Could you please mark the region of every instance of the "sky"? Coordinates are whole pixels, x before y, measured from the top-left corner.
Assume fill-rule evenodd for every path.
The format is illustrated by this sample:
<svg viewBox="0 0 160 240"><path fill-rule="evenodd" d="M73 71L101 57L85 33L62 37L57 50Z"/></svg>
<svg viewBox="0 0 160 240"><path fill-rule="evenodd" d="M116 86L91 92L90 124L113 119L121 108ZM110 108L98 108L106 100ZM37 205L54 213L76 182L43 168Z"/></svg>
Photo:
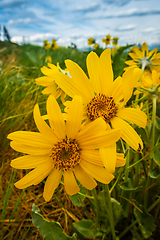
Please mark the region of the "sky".
<svg viewBox="0 0 160 240"><path fill-rule="evenodd" d="M88 38L93 37L101 47L105 47L105 43L102 42L102 38L105 38L108 33L113 37L119 37L119 46L124 46L127 44L141 44L145 42L149 45L155 44L160 45L160 0L45 0L0 0L0 20L1 30L4 25L10 34L12 41L20 44L24 42L38 45L42 45L44 40L52 41L52 39L56 39L59 46L71 46L72 42L79 48L84 48L88 46Z"/></svg>

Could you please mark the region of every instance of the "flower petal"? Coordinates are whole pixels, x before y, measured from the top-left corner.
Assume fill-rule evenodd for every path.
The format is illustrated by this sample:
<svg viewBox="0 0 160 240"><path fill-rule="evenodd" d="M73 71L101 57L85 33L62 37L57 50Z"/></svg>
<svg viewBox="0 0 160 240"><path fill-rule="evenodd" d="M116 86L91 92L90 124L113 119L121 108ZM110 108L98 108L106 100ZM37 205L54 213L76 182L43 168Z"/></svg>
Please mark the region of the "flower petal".
<svg viewBox="0 0 160 240"><path fill-rule="evenodd" d="M143 128L147 127L146 126L147 120L147 115L142 111L138 109L130 108L122 108L124 109L119 109L117 113L117 116L128 121L137 125Z"/></svg>
<svg viewBox="0 0 160 240"><path fill-rule="evenodd" d="M26 156L22 156L12 160L10 165L14 168L19 169L32 169L37 167L43 163L46 163L46 165L48 161L51 161L51 158L47 155L36 155L38 156L34 155L24 155Z"/></svg>
<svg viewBox="0 0 160 240"><path fill-rule="evenodd" d="M118 141L121 135L121 130L119 129L110 129L112 130L107 130L94 135L89 137L85 139L81 139L81 141L79 141L79 145L81 149L91 149L104 148L112 145L113 144L117 141ZM78 137L77 140L79 140Z"/></svg>
<svg viewBox="0 0 160 240"><path fill-rule="evenodd" d="M43 198L44 196L45 201L49 201L52 197L55 190L58 186L60 182L62 175L62 170L53 169L47 179L44 187Z"/></svg>
<svg viewBox="0 0 160 240"><path fill-rule="evenodd" d="M96 53L92 51L88 54L86 64L87 62L87 68L90 79L93 85L93 88L97 95L98 94L100 93L100 89L99 72L100 64L100 60Z"/></svg>
<svg viewBox="0 0 160 240"><path fill-rule="evenodd" d="M136 151L140 150L140 152L143 148L143 143L141 139L135 130L126 122L122 119L118 117L114 117L111 122L112 126L115 128L120 128L120 126L122 130L122 134L121 136L124 140L125 141Z"/></svg>
<svg viewBox="0 0 160 240"><path fill-rule="evenodd" d="M43 76L35 79L37 85L46 86L50 86L55 85L57 89L57 84L55 83L53 78L51 77Z"/></svg>
<svg viewBox="0 0 160 240"><path fill-rule="evenodd" d="M72 102L72 104L70 105L67 117L66 126L66 131L68 138L72 138L73 139L75 138L77 134L80 129L83 115L83 106L82 99L81 97L76 95L73 99Z"/></svg>
<svg viewBox="0 0 160 240"><path fill-rule="evenodd" d="M111 62L111 49L109 48L105 50L104 50L100 56L100 79L101 93L103 93L108 96L110 96L112 91L113 85L113 72Z"/></svg>
<svg viewBox="0 0 160 240"><path fill-rule="evenodd" d="M125 165L126 163L126 159L124 158L124 154L120 153L117 153L116 160L116 167L120 167Z"/></svg>
<svg viewBox="0 0 160 240"><path fill-rule="evenodd" d="M96 187L97 184L95 180L91 177L78 165L76 165L74 169L74 173L79 182L86 188L90 190L91 190L95 187Z"/></svg>
<svg viewBox="0 0 160 240"><path fill-rule="evenodd" d="M64 183L65 189L68 195L72 195L71 196L79 192L80 190L75 178L73 173L72 170L67 170L69 171L65 171L64 174Z"/></svg>
<svg viewBox="0 0 160 240"><path fill-rule="evenodd" d="M116 153L116 144L114 144L106 148L100 148L100 154L105 167L108 172L113 173L114 173L115 169L116 161L117 154Z"/></svg>
<svg viewBox="0 0 160 240"><path fill-rule="evenodd" d="M52 148L49 149L49 148L36 147L25 145L18 141L11 141L10 146L15 150L19 152L20 152L33 155L49 155L51 154L51 150Z"/></svg>
<svg viewBox="0 0 160 240"><path fill-rule="evenodd" d="M81 152L81 159L82 159L93 164L102 166L104 165L102 161L102 158L101 158L99 150L93 150L89 149L91 150L86 149L82 149Z"/></svg>
<svg viewBox="0 0 160 240"><path fill-rule="evenodd" d="M60 108L57 102L53 96L51 95L50 95L47 100L47 113L49 120L50 125L53 130L54 128L54 130L56 134L60 139L64 139L66 134L65 132L66 128L65 130L65 124L63 116Z"/></svg>
<svg viewBox="0 0 160 240"><path fill-rule="evenodd" d="M50 162L39 165L38 167L31 171L21 179L17 182L15 184L16 187L20 189L22 189L28 187L32 185L36 185L37 184L47 177L51 171L53 167L53 163L51 160Z"/></svg>
<svg viewBox="0 0 160 240"><path fill-rule="evenodd" d="M83 160L82 160L79 165L83 168L84 171L90 175L90 176L103 183L106 184L110 183L110 181L115 177L110 173L103 167L92 164Z"/></svg>
<svg viewBox="0 0 160 240"><path fill-rule="evenodd" d="M47 140L54 144L58 142L59 140L58 138L53 131L47 124L43 119L41 115L40 114L39 107L37 103L34 108L34 112L33 113L35 122L38 129Z"/></svg>
<svg viewBox="0 0 160 240"><path fill-rule="evenodd" d="M34 147L34 146L36 147L47 148L51 149L53 146L53 144L46 140L42 134L37 132L17 131L12 133L11 133L6 137L9 138L11 140L13 140L21 143L22 144Z"/></svg>
<svg viewBox="0 0 160 240"><path fill-rule="evenodd" d="M79 66L79 65L70 60L66 60L65 62L66 66L70 73L76 86L80 89L85 98L89 101L94 97L94 92L93 87L91 83L88 78L84 72Z"/></svg>

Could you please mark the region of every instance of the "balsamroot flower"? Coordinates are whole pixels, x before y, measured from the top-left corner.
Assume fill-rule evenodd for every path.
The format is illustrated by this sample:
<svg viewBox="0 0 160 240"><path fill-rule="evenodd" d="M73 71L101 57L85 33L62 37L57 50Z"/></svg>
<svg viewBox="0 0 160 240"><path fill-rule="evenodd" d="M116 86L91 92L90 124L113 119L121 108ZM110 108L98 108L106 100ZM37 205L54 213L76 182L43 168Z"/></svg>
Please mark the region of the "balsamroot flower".
<svg viewBox="0 0 160 240"><path fill-rule="evenodd" d="M141 75L141 70L137 68L135 69L131 68L123 74L123 77L120 76L113 81L113 72L111 62L111 49L105 49L99 58L95 52L88 53L90 54L87 57L87 64L89 79L83 71L77 64L70 60L66 60L65 63L69 71L72 78L69 77L59 72L53 73L52 69L47 69L43 72L50 77L54 76L55 81L69 96L74 97L75 95L79 95L82 97L84 105L84 114L90 123L101 116L105 120L107 128L121 129L121 135L122 139L128 143L134 150L142 152L143 147L143 143L141 139L135 130L130 126L128 122L134 123L145 129L147 118L146 114L138 109L124 107L125 103L129 100L132 95L134 85L139 79ZM102 159L104 164L108 171L113 172L116 161L116 145L109 147L105 152L104 148L101 152ZM112 157L112 162L109 167L110 161L107 161L107 156L110 151L110 157ZM68 101L68 108L70 104Z"/></svg>
<svg viewBox="0 0 160 240"><path fill-rule="evenodd" d="M128 65L132 67L138 67L143 70L141 71L148 70L152 71L153 69L157 71L160 71L160 53L157 53L158 49L156 48L151 51L149 51L147 44L144 42L142 46L142 49L140 49L136 46L132 47L132 52L128 54L132 59L125 62ZM125 68L126 69L129 67Z"/></svg>
<svg viewBox="0 0 160 240"><path fill-rule="evenodd" d="M44 40L43 42L44 44L44 48L45 50L49 50L51 48L51 44L47 41L49 40Z"/></svg>
<svg viewBox="0 0 160 240"><path fill-rule="evenodd" d="M103 38L102 41L103 43L104 41L105 45L110 45L110 43L111 39L112 41L111 36L109 33L107 36L106 34L106 38Z"/></svg>
<svg viewBox="0 0 160 240"><path fill-rule="evenodd" d="M59 45L58 47L57 43L55 39L52 40L52 45L51 46L53 50L55 50L59 48Z"/></svg>
<svg viewBox="0 0 160 240"><path fill-rule="evenodd" d="M106 126L105 122L102 118L98 118L90 124L82 127L83 109L82 100L80 96L75 96L72 101L68 112L66 121L65 122L59 106L54 97L50 95L47 101L47 113L50 126L45 122L40 114L38 103L34 109L34 119L38 129L40 132L17 131L9 134L8 139L12 140L10 144L13 149L28 155L26 155L17 158L11 161L11 166L18 169L34 169L21 179L15 183L15 187L22 189L32 185L36 185L47 177L46 183L45 183L43 195L46 201L50 200L55 190L58 186L63 175L65 191L70 195L76 194L80 190L78 185L76 179L85 187L91 190L97 185L95 179L102 183L107 184L115 177L103 167L103 163L100 156L99 150L94 150L100 148L107 147L114 144L120 137L121 132L120 129L112 130L105 130ZM123 161L121 154L117 154L117 159L116 166L121 165L121 160Z"/></svg>
<svg viewBox="0 0 160 240"><path fill-rule="evenodd" d="M88 45L92 45L95 44L95 39L92 37L88 39Z"/></svg>
<svg viewBox="0 0 160 240"><path fill-rule="evenodd" d="M61 99L62 103L64 103L66 95L64 91L62 91L55 82L53 77L52 77L43 76L36 79L35 80L37 85L40 85L46 87L42 92L44 94L51 94L57 99L59 96ZM52 69L53 73L54 71L58 72L60 71L69 76L69 72L60 68L59 63L57 63L57 66L54 65L48 62L48 66ZM46 72L48 68L44 66L41 69L42 73L46 73Z"/></svg>

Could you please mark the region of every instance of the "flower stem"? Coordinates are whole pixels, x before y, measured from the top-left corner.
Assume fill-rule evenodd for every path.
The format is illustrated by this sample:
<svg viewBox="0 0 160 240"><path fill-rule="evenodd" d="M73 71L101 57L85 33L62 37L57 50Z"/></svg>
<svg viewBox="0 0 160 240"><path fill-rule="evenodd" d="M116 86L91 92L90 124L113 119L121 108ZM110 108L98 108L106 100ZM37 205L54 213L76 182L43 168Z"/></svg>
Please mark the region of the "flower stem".
<svg viewBox="0 0 160 240"><path fill-rule="evenodd" d="M106 197L108 206L107 210L108 208L108 212L110 224L112 235L113 240L116 240L116 236L114 224L113 212L112 207L111 199L109 189L108 184L105 185L105 189Z"/></svg>

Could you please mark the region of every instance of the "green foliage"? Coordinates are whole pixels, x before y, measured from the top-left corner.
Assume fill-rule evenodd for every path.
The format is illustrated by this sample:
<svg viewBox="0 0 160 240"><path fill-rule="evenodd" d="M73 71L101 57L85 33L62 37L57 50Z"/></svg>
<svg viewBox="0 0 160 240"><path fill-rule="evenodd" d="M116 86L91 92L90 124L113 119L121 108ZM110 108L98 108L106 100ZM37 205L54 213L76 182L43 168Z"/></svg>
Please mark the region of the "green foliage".
<svg viewBox="0 0 160 240"><path fill-rule="evenodd" d="M60 224L58 222L48 221L45 219L43 217L39 212L40 212L39 208L35 205L33 203L32 210L32 221L35 227L38 228L42 236L47 240L60 240L58 239L67 240L76 240L76 234L72 234L74 235L71 237L64 233L62 228Z"/></svg>

